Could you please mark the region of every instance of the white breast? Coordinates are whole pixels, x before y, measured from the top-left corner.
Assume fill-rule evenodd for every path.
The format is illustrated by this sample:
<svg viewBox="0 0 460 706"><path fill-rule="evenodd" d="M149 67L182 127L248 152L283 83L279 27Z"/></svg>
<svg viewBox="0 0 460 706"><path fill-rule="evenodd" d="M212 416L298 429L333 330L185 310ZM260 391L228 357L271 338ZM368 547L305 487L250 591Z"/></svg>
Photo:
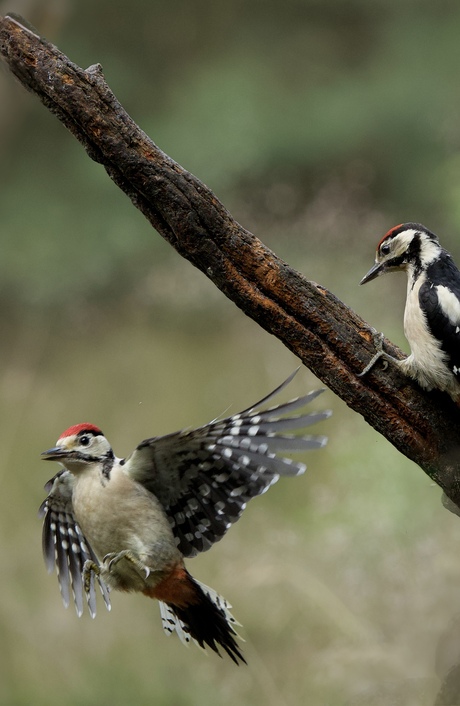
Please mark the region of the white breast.
<svg viewBox="0 0 460 706"><path fill-rule="evenodd" d="M100 559L108 553L117 553L123 550L129 550L145 557L151 554L158 545L164 545L171 548L171 554L176 551L173 534L163 508L157 499L142 486L124 474L120 466L115 464L109 479L101 483L101 474L95 469L77 477L73 496L74 512L83 532Z"/></svg>

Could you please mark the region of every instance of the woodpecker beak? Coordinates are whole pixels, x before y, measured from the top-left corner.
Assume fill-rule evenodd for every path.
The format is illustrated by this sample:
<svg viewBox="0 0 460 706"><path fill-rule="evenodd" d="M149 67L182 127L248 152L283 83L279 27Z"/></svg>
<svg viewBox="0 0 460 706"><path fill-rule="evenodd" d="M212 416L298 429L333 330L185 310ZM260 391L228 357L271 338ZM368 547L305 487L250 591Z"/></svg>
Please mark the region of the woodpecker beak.
<svg viewBox="0 0 460 706"><path fill-rule="evenodd" d="M42 460L54 461L58 461L69 456L69 451L61 447L53 447L41 453Z"/></svg>
<svg viewBox="0 0 460 706"><path fill-rule="evenodd" d="M362 285L374 279L384 273L386 269L384 263L376 263L362 279L359 284Z"/></svg>

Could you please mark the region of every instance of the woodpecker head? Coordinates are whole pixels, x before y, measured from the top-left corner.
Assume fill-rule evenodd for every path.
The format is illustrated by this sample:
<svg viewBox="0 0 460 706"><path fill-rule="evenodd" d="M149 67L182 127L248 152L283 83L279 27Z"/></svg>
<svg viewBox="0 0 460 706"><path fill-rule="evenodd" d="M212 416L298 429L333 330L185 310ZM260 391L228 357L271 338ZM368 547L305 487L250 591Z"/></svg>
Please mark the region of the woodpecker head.
<svg viewBox="0 0 460 706"><path fill-rule="evenodd" d="M43 460L56 461L61 462L63 466L73 473L80 473L86 468L101 464L105 467L113 464L114 455L109 443L99 428L91 424L83 423L72 426L62 433L56 443L55 447L49 449L41 454Z"/></svg>
<svg viewBox="0 0 460 706"><path fill-rule="evenodd" d="M441 249L436 235L420 224L410 222L396 226L387 232L378 244L376 253L375 264L363 278L359 284L364 284L387 272L399 269L407 269L411 268L416 272L425 269L439 254Z"/></svg>

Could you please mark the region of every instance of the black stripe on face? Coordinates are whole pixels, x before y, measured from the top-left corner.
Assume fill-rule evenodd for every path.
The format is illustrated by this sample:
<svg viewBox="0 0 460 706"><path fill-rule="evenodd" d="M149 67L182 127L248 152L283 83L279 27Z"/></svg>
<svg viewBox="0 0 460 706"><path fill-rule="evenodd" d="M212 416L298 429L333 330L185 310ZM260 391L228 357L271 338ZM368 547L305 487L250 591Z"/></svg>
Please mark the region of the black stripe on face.
<svg viewBox="0 0 460 706"><path fill-rule="evenodd" d="M392 268L400 268L406 261L406 256L407 255L403 254L402 255L395 257L392 258L384 262L385 267L389 269Z"/></svg>
<svg viewBox="0 0 460 706"><path fill-rule="evenodd" d="M101 456L94 456L77 451L72 451L69 455L72 459L76 459L86 463L98 463L103 462L105 456L99 457Z"/></svg>
<svg viewBox="0 0 460 706"><path fill-rule="evenodd" d="M410 243L406 253L406 262L412 262L414 267L413 279L416 280L422 271L421 252L422 245L421 236L420 232L417 232Z"/></svg>
<svg viewBox="0 0 460 706"><path fill-rule="evenodd" d="M105 478L109 479L110 477L111 471L113 467L115 459L114 454L111 449L102 459L102 474Z"/></svg>

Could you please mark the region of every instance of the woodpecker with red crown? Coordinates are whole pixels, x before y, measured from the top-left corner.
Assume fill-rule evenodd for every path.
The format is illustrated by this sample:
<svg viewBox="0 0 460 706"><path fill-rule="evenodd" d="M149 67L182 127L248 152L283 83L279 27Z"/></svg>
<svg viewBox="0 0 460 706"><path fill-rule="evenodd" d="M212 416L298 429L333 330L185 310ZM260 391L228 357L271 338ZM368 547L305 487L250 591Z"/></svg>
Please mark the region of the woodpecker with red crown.
<svg viewBox="0 0 460 706"><path fill-rule="evenodd" d="M202 647L208 646L218 654L221 647L234 662L245 661L236 641L235 621L228 603L213 590L193 578L185 567L184 560L210 548L238 519L250 499L266 491L281 475L292 476L305 472L306 465L275 453L321 448L326 442L326 437L284 434L285 430L303 429L328 417L329 411L291 414L316 398L321 390L279 405L258 411L261 406L292 381L292 376L261 401L240 413L191 430L143 440L126 460L117 458L101 430L92 424L76 424L62 433L55 446L41 454L44 460L60 462L64 467L45 487L49 494L41 507L44 555L49 572L56 566L64 605L69 605L72 590L78 615L82 615L85 596L92 616L96 613L95 582L99 584L106 606L110 609L109 589L140 593L159 601L163 627L167 635L176 632L184 643L193 641Z"/></svg>
<svg viewBox="0 0 460 706"><path fill-rule="evenodd" d="M404 316L404 331L411 348L411 354L403 360L397 360L382 350L382 337L375 341L379 350L360 375L367 373L379 358L383 357L397 364L403 372L417 381L422 388L429 390L436 388L447 393L456 401L460 394L460 273L451 256L439 243L437 236L421 224L409 222L395 227L388 231L378 244L374 265L359 283L364 284L385 273L396 270L405 270L407 274L407 295Z"/></svg>

